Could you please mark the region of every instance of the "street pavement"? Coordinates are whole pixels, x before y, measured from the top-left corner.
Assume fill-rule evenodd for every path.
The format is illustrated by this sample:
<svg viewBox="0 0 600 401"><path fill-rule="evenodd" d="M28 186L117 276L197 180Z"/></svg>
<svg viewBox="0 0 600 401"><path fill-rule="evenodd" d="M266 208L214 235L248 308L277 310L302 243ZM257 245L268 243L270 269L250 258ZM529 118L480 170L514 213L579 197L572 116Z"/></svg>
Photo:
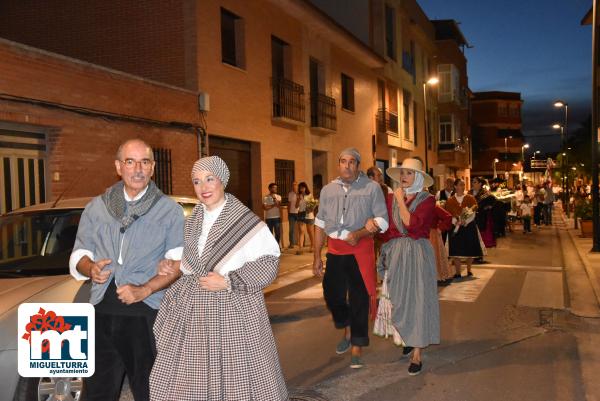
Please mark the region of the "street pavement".
<svg viewBox="0 0 600 401"><path fill-rule="evenodd" d="M342 334L334 328L322 298L321 282L311 275L312 255L308 252L302 255L286 250L282 256L279 278L264 292L284 373L291 392L298 395L297 399L338 401L353 400L375 401L400 400L469 401L554 400L559 401L600 400L600 381L596 379L600 366L600 321L599 296L600 282L592 284L596 267L600 267L584 250L586 245L570 227L572 223L557 212L554 226L537 229L531 234L522 234L519 226L498 241L498 247L488 250L487 263L473 266L474 278L461 280L440 289L441 343L425 349L423 359L423 372L414 378L407 374L408 361L402 358L402 350L387 340L372 336L370 346L364 349L365 367L357 370L349 369L349 355L336 355L334 349ZM125 388L121 400L133 399Z"/></svg>

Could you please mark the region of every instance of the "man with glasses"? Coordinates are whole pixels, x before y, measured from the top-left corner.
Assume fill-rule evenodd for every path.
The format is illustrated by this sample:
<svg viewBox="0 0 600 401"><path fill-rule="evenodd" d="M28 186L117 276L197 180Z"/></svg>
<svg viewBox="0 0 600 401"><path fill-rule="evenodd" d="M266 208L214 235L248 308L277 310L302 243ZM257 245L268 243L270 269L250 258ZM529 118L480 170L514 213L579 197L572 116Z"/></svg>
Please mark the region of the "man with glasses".
<svg viewBox="0 0 600 401"><path fill-rule="evenodd" d="M136 401L149 400L149 377L156 353L152 328L165 289L177 278L177 274L157 275L157 268L160 261L164 259L180 262L183 250L183 235L184 217L182 208L159 190L151 179L155 166L152 149L143 140L133 139L125 142L119 147L115 162L116 171L121 180L93 199L86 207L82 215L69 265L71 274L76 280L92 280L90 302L95 306L96 350L96 361L95 374L85 381L86 400L118 400L124 375L127 374L132 392Z"/></svg>

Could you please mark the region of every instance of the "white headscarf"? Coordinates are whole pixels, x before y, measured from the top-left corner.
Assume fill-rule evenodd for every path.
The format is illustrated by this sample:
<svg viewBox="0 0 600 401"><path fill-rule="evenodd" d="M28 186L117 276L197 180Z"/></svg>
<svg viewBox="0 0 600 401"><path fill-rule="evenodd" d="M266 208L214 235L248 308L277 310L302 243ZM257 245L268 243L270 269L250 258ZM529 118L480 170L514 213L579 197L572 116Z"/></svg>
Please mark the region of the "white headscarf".
<svg viewBox="0 0 600 401"><path fill-rule="evenodd" d="M417 193L422 191L423 190L424 182L424 178L423 174L418 171L413 171L415 175L415 179L412 185L404 190L407 195L409 195Z"/></svg>

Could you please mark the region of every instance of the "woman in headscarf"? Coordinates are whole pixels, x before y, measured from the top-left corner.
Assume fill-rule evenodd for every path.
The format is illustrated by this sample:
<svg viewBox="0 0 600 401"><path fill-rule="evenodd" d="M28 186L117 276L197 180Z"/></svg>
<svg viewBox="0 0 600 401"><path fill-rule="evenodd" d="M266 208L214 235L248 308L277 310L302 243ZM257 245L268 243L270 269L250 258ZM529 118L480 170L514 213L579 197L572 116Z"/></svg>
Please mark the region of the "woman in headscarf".
<svg viewBox="0 0 600 401"><path fill-rule="evenodd" d="M486 248L495 247L496 245L496 240L494 234L494 222L493 209L496 203L496 198L485 188L486 180L482 177L475 177L472 181L472 194L475 198L477 202L476 222Z"/></svg>
<svg viewBox="0 0 600 401"><path fill-rule="evenodd" d="M180 267L166 262L160 266L160 275L179 269L183 275L168 290L162 302L154 327L157 350L157 358L150 377L151 400L206 401L235 400L287 400L288 396L266 308L262 290L276 278L279 265L280 249L264 222L232 195L224 192L230 175L224 160L216 156L199 159L193 166L192 181L199 202L186 222L184 251Z"/></svg>
<svg viewBox="0 0 600 401"><path fill-rule="evenodd" d="M434 251L429 240L430 230L435 208L435 198L423 189L433 184L433 179L423 171L420 160L409 158L404 160L401 166L387 169L386 173L399 184L388 204L388 210L390 225L394 224L393 234L382 247L378 265L378 272L385 278L392 306L391 323L399 335L404 346L403 355L410 354L409 375L420 374L422 367L422 348L439 343L440 337L439 308L436 279L437 275Z"/></svg>
<svg viewBox="0 0 600 401"><path fill-rule="evenodd" d="M477 209L477 201L472 195L465 193L465 182L461 179L455 179L455 194L446 202L445 207L448 212L453 215L453 222L454 226L451 230L449 236L449 255L452 259L455 267L455 273L454 278L461 278L461 259L466 259L467 269L467 276L472 276L471 267L474 258L478 258L484 255L484 248L481 243L477 226L474 218L474 214ZM466 213L466 208L470 209L470 213ZM471 217L466 215L471 214Z"/></svg>

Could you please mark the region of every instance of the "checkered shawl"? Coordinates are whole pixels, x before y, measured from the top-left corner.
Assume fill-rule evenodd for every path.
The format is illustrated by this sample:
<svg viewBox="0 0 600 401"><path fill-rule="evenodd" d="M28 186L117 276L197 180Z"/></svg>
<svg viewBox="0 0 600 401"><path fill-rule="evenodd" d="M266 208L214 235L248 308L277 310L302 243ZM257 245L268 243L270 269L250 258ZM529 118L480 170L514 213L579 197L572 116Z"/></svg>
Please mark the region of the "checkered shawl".
<svg viewBox="0 0 600 401"><path fill-rule="evenodd" d="M154 327L158 354L150 378L150 398L156 401L174 400L181 401L216 401L233 400L271 401L288 400L288 395L262 291L267 286L276 278L279 265L279 257L266 255L245 264L237 270L230 272L231 290L212 292L200 288L198 278L206 275L232 250L236 249L236 239L243 241L255 227L265 225L236 198L228 194L226 204L210 231L202 255L198 255L198 239L201 231L203 208L197 206L186 223L185 236L184 261L193 274L184 276L170 287L163 300Z"/></svg>
<svg viewBox="0 0 600 401"><path fill-rule="evenodd" d="M121 232L123 232L136 220L148 212L160 199L164 195L152 181L150 181L145 194L138 201L126 202L124 194L124 182L120 181L108 188L102 196L102 199L110 215L122 224Z"/></svg>

